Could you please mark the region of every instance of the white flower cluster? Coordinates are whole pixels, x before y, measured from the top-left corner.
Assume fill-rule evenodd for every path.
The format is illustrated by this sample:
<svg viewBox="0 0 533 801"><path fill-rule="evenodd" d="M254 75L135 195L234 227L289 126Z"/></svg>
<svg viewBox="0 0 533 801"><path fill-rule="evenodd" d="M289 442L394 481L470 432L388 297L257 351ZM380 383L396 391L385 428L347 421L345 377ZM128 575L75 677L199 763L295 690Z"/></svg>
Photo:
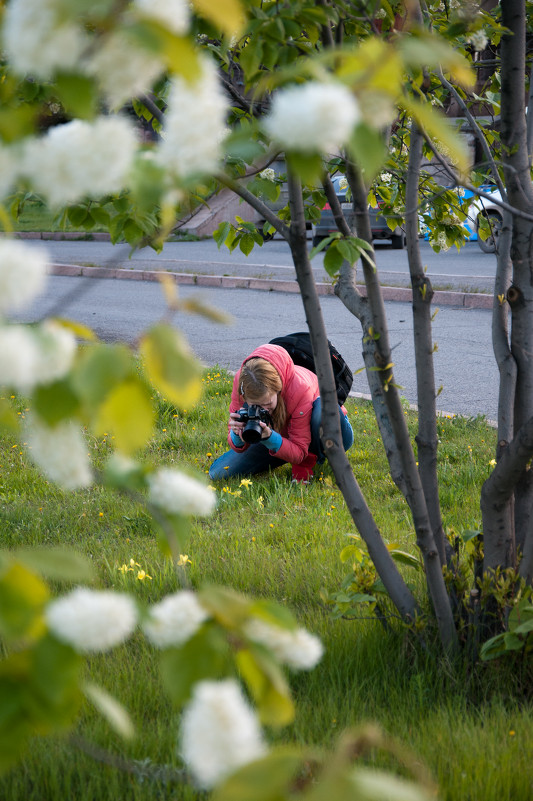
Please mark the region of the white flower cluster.
<svg viewBox="0 0 533 801"><path fill-rule="evenodd" d="M475 51L481 52L481 51L485 50L488 44L488 38L486 34L483 30L478 30L473 32L468 35L467 40L474 47Z"/></svg>
<svg viewBox="0 0 533 801"><path fill-rule="evenodd" d="M228 109L228 104L220 84L214 62L204 57L201 62L201 76L192 84L179 77L174 78L170 92L162 135L163 139L157 156L161 164L181 178L199 174L207 174L216 170L220 162L222 141L226 134L226 116Z"/></svg>
<svg viewBox="0 0 533 801"><path fill-rule="evenodd" d="M280 662L295 670L309 670L315 667L323 655L323 647L320 639L301 628L293 630L286 629L279 626L270 624L262 620L255 618L247 623L245 627L245 633L248 638L267 647L273 652Z"/></svg>
<svg viewBox="0 0 533 801"><path fill-rule="evenodd" d="M31 458L47 477L66 489L72 490L88 486L92 483L92 474L87 449L82 430L77 424L70 420L62 421L52 428L35 419L30 419L27 425L26 445Z"/></svg>
<svg viewBox="0 0 533 801"><path fill-rule="evenodd" d="M133 5L144 16L150 17L166 27L174 33L179 35L184 34L188 31L190 19L190 13L189 4L184 0L134 0Z"/></svg>
<svg viewBox="0 0 533 801"><path fill-rule="evenodd" d="M203 681L196 684L193 693L193 697L183 713L181 736L181 754L199 786L205 789L210 789L230 774L245 764L261 757L267 752L259 723L253 710L245 699L238 683L231 679L221 681Z"/></svg>
<svg viewBox="0 0 533 801"><path fill-rule="evenodd" d="M270 168L265 168L259 173L259 177L265 180L269 181L274 182L276 178L276 173L274 169Z"/></svg>
<svg viewBox="0 0 533 801"><path fill-rule="evenodd" d="M119 192L124 186L137 148L136 134L132 124L125 118L117 116L97 118L93 123L77 119L65 124L51 128L45 136L31 140L27 143L23 157L23 172L30 180L36 192L45 196L51 204L56 206L75 202L87 196L100 197L106 194Z"/></svg>
<svg viewBox="0 0 533 801"><path fill-rule="evenodd" d="M43 289L46 278L47 255L44 249L31 247L20 242L8 239L0 241L0 312L6 312L10 310L19 310L30 303L39 293Z"/></svg>
<svg viewBox="0 0 533 801"><path fill-rule="evenodd" d="M186 515L207 516L214 510L216 503L216 495L214 491L202 483L181 471L170 468L160 468L148 477L149 492L148 497L151 503L172 514Z"/></svg>
<svg viewBox="0 0 533 801"><path fill-rule="evenodd" d="M55 0L12 0L6 6L3 24L2 45L6 55L14 70L21 75L28 73L42 80L49 79L58 67L66 71L75 67L81 56L86 45L86 37L82 27L65 15L66 5Z"/></svg>
<svg viewBox="0 0 533 801"><path fill-rule="evenodd" d="M430 244L433 248L438 247L444 251L448 251L450 247L447 242L446 235L443 231L439 232L436 240L430 240Z"/></svg>
<svg viewBox="0 0 533 801"><path fill-rule="evenodd" d="M76 349L76 340L72 333L53 321L48 320L35 327L20 325L12 325L0 327L0 384L24 393L30 392L35 386L55 381L63 377L71 367Z"/></svg>
<svg viewBox="0 0 533 801"><path fill-rule="evenodd" d="M195 594L187 589L166 597L159 603L149 609L148 619L143 623L143 630L150 641L159 648L164 648L181 645L194 635L201 625L209 616L205 609L199 603Z"/></svg>
<svg viewBox="0 0 533 801"><path fill-rule="evenodd" d="M48 605L45 615L48 627L57 638L71 646L80 653L92 653L105 652L122 643L131 635L137 624L138 614L135 602L127 595L109 591L99 591L79 586L68 594L53 601Z"/></svg>
<svg viewBox="0 0 533 801"><path fill-rule="evenodd" d="M324 83L311 81L304 84L291 86L280 90L274 96L270 113L263 124L267 133L276 143L289 150L304 152L333 152L346 143L360 117L359 107L357 101L348 88L340 83Z"/></svg>
<svg viewBox="0 0 533 801"><path fill-rule="evenodd" d="M151 87L154 82L163 72L165 68L164 61L154 53L141 48L138 43L122 31L117 31L108 35L103 43L93 54L87 65L87 72L96 78L112 109L117 109L130 99L146 93Z"/></svg>

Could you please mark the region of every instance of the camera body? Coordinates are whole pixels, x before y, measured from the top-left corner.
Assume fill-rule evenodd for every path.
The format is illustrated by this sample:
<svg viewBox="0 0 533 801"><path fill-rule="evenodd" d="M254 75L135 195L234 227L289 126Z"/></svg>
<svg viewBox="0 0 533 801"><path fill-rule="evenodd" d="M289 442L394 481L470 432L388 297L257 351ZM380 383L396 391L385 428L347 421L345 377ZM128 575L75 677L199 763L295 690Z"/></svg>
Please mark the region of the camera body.
<svg viewBox="0 0 533 801"><path fill-rule="evenodd" d="M251 444L259 442L262 434L262 428L259 423L263 422L272 429L272 419L268 411L257 405L248 404L245 402L242 408L236 412L239 416L241 421L245 423L245 425L241 435L244 442Z"/></svg>

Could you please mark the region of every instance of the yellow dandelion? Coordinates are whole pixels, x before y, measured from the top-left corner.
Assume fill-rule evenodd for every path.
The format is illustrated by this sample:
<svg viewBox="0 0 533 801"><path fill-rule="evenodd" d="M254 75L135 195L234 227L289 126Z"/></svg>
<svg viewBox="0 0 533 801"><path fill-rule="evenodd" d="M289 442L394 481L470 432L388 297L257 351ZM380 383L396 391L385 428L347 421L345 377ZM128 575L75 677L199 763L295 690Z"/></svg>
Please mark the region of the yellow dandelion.
<svg viewBox="0 0 533 801"><path fill-rule="evenodd" d="M489 461L489 466L491 466L493 467L497 465L496 459L493 458L493 459Z"/></svg>
<svg viewBox="0 0 533 801"><path fill-rule="evenodd" d="M192 562L188 556L188 555L184 554L180 554L177 564L179 566L184 567L188 564L192 564Z"/></svg>
<svg viewBox="0 0 533 801"><path fill-rule="evenodd" d="M251 487L249 486L251 486L253 482L249 479L243 478L241 481L239 486Z"/></svg>
<svg viewBox="0 0 533 801"><path fill-rule="evenodd" d="M151 580L153 578L142 569L138 571L136 578L136 580L143 581L146 579Z"/></svg>
<svg viewBox="0 0 533 801"><path fill-rule="evenodd" d="M263 496L259 496L257 499L257 501L258 505L262 508L264 508L264 501Z"/></svg>
<svg viewBox="0 0 533 801"><path fill-rule="evenodd" d="M123 564L117 568L123 574L128 571L128 566L125 564Z"/></svg>

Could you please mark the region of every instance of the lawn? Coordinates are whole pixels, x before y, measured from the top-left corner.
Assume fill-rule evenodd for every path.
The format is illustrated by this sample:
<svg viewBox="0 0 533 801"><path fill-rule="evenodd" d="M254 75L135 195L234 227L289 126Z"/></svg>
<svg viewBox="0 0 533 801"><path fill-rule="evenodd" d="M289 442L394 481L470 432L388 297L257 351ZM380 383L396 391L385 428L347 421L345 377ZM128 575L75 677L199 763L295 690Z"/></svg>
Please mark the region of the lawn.
<svg viewBox="0 0 533 801"><path fill-rule="evenodd" d="M372 722L403 742L436 779L443 801L529 801L533 795L533 726L524 665L515 662L512 672L503 664L468 661L453 669L426 651L391 617L389 631L362 609L360 619L334 618L325 599L338 589L349 567L338 556L356 531L327 465L309 487L291 485L289 467L254 479L249 487L234 479L217 488L219 504L213 517L194 522L188 547L188 577L193 586L216 582L257 597L270 597L291 607L300 622L323 639L326 655L314 671L290 677L298 712L292 726L268 733L273 741L333 745L342 729ZM138 734L131 743L123 743L91 708L85 707L74 732L61 737L34 739L23 761L0 780L0 798L16 801L143 799L198 799L204 796L179 781L181 764L176 750L178 714L162 692L155 654L140 636L107 656L90 658L89 678L101 683L130 709ZM146 603L178 588L176 574L158 549L151 520L140 504L99 487L67 494L46 482L31 466L21 441L6 434L0 440L0 513L3 548L27 545L69 545L91 557L102 587L128 588ZM495 448L495 432L483 419L443 418L439 420L441 498L445 526L450 536L481 525L478 501L481 484L488 475ZM226 416L231 384L229 374L215 368L205 372L203 401L195 408L181 413L159 398L157 431L146 456L158 464L186 464L205 474L211 460L225 449ZM348 409L356 440L348 456L374 516L389 542L416 555L410 513L390 477L371 406L362 400L349 400ZM113 446L111 437L88 441L96 464L101 464ZM133 559L152 579L137 580L135 572L121 572L119 567ZM377 752L370 757L373 765L397 766L391 758ZM421 579L409 574L417 595L423 600ZM414 438L416 415L405 408ZM12 399L21 417L28 411L23 402Z"/></svg>

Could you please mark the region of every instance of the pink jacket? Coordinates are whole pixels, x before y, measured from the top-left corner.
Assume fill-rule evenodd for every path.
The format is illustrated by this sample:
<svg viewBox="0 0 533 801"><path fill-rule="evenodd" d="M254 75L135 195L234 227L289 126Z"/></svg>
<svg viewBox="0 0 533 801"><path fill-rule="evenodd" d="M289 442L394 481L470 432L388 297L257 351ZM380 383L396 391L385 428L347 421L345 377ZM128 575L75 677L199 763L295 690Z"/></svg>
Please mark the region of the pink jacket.
<svg viewBox="0 0 533 801"><path fill-rule="evenodd" d="M318 379L314 373L303 367L295 365L286 350L279 346L266 344L255 349L244 361L257 357L263 358L274 366L280 375L282 382L281 395L286 406L287 420L284 429L278 432L283 437L281 447L273 455L292 464L299 464L307 457L311 438L310 422L313 402L319 395ZM244 399L240 394L239 378L240 371L235 375L229 413L237 412L242 406ZM246 444L239 448L234 445L228 433L228 441L232 449L238 452L246 450L250 445Z"/></svg>

